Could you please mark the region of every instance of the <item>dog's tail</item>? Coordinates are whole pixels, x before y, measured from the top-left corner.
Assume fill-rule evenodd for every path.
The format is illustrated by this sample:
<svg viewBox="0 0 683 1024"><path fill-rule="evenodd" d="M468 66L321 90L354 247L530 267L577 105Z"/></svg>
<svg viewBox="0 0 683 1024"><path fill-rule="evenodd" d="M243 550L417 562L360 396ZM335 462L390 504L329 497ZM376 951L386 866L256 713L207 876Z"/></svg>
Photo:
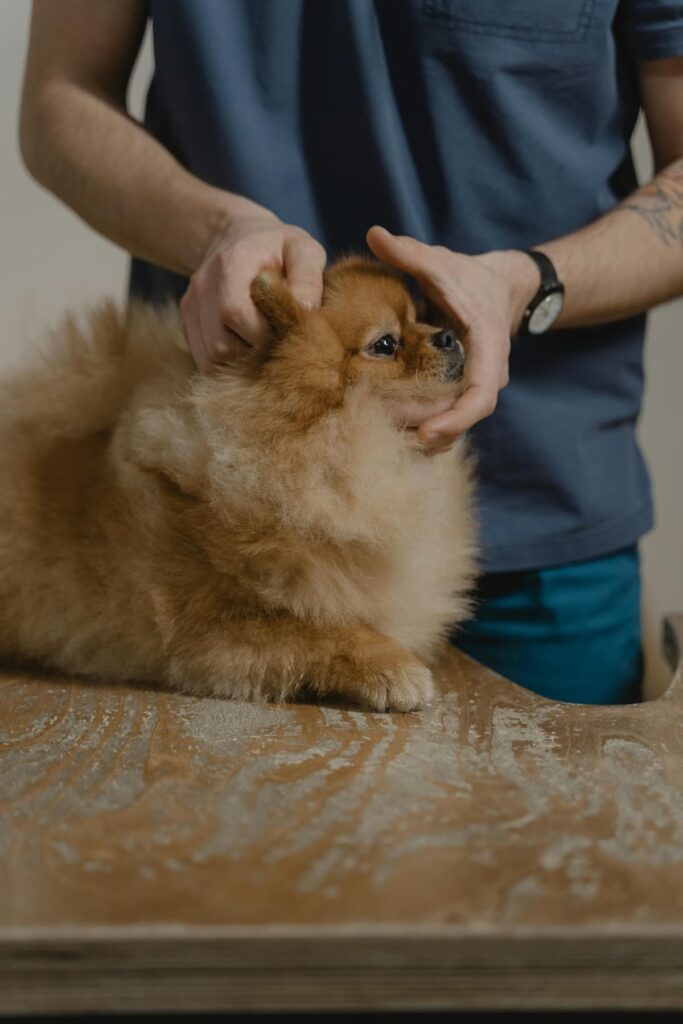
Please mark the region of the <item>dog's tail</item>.
<svg viewBox="0 0 683 1024"><path fill-rule="evenodd" d="M25 427L46 438L76 438L106 430L114 423L136 387L154 373L179 371L185 374L191 370L191 360L185 349L175 306L158 307L134 303L122 309L114 301L105 300L79 316L68 312L57 327L50 331L46 342L28 366L8 375L0 384L0 426Z"/></svg>

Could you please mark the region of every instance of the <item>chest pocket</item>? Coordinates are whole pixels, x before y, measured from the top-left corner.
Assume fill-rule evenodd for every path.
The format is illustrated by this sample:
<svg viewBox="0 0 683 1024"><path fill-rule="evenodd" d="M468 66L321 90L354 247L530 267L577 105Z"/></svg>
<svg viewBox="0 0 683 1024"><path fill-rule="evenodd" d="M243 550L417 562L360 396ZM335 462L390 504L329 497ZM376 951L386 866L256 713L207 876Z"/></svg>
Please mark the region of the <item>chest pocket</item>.
<svg viewBox="0 0 683 1024"><path fill-rule="evenodd" d="M553 43L576 43L585 39L590 26L595 0L420 0L420 15L426 21L444 28L474 35Z"/></svg>

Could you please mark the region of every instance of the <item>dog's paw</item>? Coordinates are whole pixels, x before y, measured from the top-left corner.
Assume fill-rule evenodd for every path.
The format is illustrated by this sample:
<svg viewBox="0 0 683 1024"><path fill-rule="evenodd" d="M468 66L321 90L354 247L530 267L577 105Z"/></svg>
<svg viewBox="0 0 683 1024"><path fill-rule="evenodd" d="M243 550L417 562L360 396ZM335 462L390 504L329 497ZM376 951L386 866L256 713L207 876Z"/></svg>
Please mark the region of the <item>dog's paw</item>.
<svg viewBox="0 0 683 1024"><path fill-rule="evenodd" d="M357 658L352 664L346 664L342 672L335 672L325 688L328 695L337 695L368 711L419 711L427 706L434 694L434 682L431 671L415 658L408 655L403 658L392 658L389 663L379 664L375 657L364 663Z"/></svg>
<svg viewBox="0 0 683 1024"><path fill-rule="evenodd" d="M367 710L408 712L422 709L432 700L435 690L432 674L427 666L396 641L366 628L359 628L349 637L345 637L330 660L322 665L305 680L306 688L311 695L328 699L342 699Z"/></svg>
<svg viewBox="0 0 683 1024"><path fill-rule="evenodd" d="M434 684L431 672L418 661L400 668L394 668L381 673L373 673L359 680L358 699L363 706L379 711L393 711L406 712L420 710L429 704L434 695Z"/></svg>

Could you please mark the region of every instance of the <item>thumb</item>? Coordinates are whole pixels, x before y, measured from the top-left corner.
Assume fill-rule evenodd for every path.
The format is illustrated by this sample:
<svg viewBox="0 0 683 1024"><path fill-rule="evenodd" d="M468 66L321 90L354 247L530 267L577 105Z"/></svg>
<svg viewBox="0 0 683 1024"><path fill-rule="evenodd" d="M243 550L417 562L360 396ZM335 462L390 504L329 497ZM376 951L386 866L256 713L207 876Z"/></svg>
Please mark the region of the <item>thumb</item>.
<svg viewBox="0 0 683 1024"><path fill-rule="evenodd" d="M393 235L383 227L376 225L367 230L366 240L369 248L377 258L394 267L417 277L424 272L424 250L430 248L412 237Z"/></svg>
<svg viewBox="0 0 683 1024"><path fill-rule="evenodd" d="M289 237L285 242L283 253L283 264L288 285L292 294L296 301L307 308L316 308L320 306L323 288L323 272L326 260L325 250L314 239L303 236Z"/></svg>

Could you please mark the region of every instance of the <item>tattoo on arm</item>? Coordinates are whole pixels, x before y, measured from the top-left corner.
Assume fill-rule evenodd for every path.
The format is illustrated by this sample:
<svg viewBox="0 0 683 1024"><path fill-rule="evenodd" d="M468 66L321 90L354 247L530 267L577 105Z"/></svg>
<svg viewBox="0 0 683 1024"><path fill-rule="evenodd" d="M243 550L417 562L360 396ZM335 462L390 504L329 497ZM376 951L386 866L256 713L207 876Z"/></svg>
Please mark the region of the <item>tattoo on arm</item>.
<svg viewBox="0 0 683 1024"><path fill-rule="evenodd" d="M683 248L683 158L669 166L648 185L638 190L621 203L620 208L634 211L644 219L659 238L667 245L679 245Z"/></svg>

